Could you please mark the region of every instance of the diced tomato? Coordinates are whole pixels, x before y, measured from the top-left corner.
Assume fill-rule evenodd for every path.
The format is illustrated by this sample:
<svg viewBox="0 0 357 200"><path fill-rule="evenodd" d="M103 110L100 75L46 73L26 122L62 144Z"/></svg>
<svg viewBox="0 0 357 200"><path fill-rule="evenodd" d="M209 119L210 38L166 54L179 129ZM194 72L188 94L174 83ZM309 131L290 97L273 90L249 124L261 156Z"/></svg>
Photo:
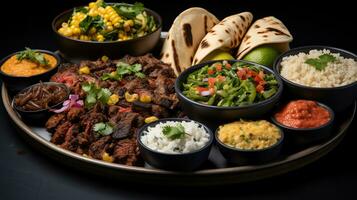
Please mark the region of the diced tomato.
<svg viewBox="0 0 357 200"><path fill-rule="evenodd" d="M215 68L217 69L215 70L219 72L222 71L222 65L220 64L216 64Z"/></svg>
<svg viewBox="0 0 357 200"><path fill-rule="evenodd" d="M196 87L196 90L201 93L201 92L209 90L207 89L209 88L199 87L200 86Z"/></svg>
<svg viewBox="0 0 357 200"><path fill-rule="evenodd" d="M254 71L246 68L247 76L250 77L255 78L253 77L257 76L257 73Z"/></svg>
<svg viewBox="0 0 357 200"><path fill-rule="evenodd" d="M218 74L217 78L219 82L221 82L225 81L225 76L219 75Z"/></svg>
<svg viewBox="0 0 357 200"><path fill-rule="evenodd" d="M214 74L214 70L212 69L208 69L207 73L210 75L213 75Z"/></svg>
<svg viewBox="0 0 357 200"><path fill-rule="evenodd" d="M264 80L259 76L255 76L254 79L254 81L258 84L262 82L264 82Z"/></svg>
<svg viewBox="0 0 357 200"><path fill-rule="evenodd" d="M265 92L264 91L264 86L260 84L259 83L256 87L256 91L259 93Z"/></svg>
<svg viewBox="0 0 357 200"><path fill-rule="evenodd" d="M231 68L231 64L227 63L225 66L226 69L230 70Z"/></svg>
<svg viewBox="0 0 357 200"><path fill-rule="evenodd" d="M215 89L214 88L210 88L209 91L212 96L215 92Z"/></svg>
<svg viewBox="0 0 357 200"><path fill-rule="evenodd" d="M209 88L213 88L216 81L216 78L208 78L208 82Z"/></svg>
<svg viewBox="0 0 357 200"><path fill-rule="evenodd" d="M243 68L242 70L238 70L237 72L237 76L242 80L244 80L248 77L246 77L246 72Z"/></svg>
<svg viewBox="0 0 357 200"><path fill-rule="evenodd" d="M264 79L265 75L263 71L259 71L259 72L258 76L262 79Z"/></svg>

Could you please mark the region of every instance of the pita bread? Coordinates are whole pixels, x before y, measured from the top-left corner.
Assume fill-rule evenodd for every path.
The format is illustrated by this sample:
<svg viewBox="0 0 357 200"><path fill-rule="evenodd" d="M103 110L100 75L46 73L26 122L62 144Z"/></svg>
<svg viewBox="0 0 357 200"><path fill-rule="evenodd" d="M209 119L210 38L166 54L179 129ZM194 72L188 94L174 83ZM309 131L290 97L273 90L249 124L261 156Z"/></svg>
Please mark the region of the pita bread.
<svg viewBox="0 0 357 200"><path fill-rule="evenodd" d="M193 7L182 12L175 20L169 31L168 36L165 40L161 53L161 61L171 65L171 66L177 75L187 68L191 66L194 54L196 51L200 42L210 29L220 21L212 14L206 10L202 8L197 7Z"/></svg>
<svg viewBox="0 0 357 200"><path fill-rule="evenodd" d="M192 64L197 64L201 62L205 57L215 50L219 49L224 50L229 50L238 47L245 33L249 27L252 22L253 16L250 12L244 12L238 14L227 17L219 23L213 27L211 31L209 31L207 35L202 39L194 57Z"/></svg>
<svg viewBox="0 0 357 200"><path fill-rule="evenodd" d="M290 33L283 23L278 19L272 16L270 16L258 20L255 22L253 24L247 32L243 39L243 40L238 50L237 55L237 59L241 59L254 48L263 44L272 44L281 52L286 52L289 48L289 43L294 39Z"/></svg>

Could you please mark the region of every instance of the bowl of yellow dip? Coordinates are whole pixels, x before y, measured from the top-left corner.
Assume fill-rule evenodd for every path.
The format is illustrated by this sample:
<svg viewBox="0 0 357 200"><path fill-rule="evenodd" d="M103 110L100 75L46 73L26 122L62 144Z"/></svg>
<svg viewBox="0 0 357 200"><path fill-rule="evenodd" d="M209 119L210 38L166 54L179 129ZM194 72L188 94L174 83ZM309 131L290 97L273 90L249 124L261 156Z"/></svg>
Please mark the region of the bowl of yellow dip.
<svg viewBox="0 0 357 200"><path fill-rule="evenodd" d="M60 57L54 53L50 51L44 50L34 50L27 48L25 50L13 53L9 55L0 61L0 77L7 87L10 92L17 92L27 87L40 81L48 81L52 75L56 72L61 61Z"/></svg>
<svg viewBox="0 0 357 200"><path fill-rule="evenodd" d="M240 120L238 121L222 125L217 129L215 135L218 147L223 156L226 158L227 162L234 164L254 164L267 162L277 157L280 153L284 138L284 135L281 129L273 124L265 120L249 121Z"/></svg>

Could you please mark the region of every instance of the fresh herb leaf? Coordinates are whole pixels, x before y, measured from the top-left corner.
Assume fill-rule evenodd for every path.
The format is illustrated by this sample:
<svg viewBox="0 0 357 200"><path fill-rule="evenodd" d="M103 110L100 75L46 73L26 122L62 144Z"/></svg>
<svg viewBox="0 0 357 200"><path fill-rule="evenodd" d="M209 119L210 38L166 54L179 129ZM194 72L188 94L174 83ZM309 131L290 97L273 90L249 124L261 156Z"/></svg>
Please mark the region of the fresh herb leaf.
<svg viewBox="0 0 357 200"><path fill-rule="evenodd" d="M82 20L79 24L79 26L82 32L86 33L93 27L97 29L97 31L105 28L105 25L103 19L98 15L94 17L87 15L85 19Z"/></svg>
<svg viewBox="0 0 357 200"><path fill-rule="evenodd" d="M90 108L93 106L99 101L103 104L106 104L108 101L112 93L108 90L110 89L97 87L94 83L85 83L83 84L82 85L82 90L86 92L85 106L86 108Z"/></svg>
<svg viewBox="0 0 357 200"><path fill-rule="evenodd" d="M118 29L116 29L114 30L109 32L105 32L103 35L105 39L105 40L110 41L117 40L118 38L118 31L119 33Z"/></svg>
<svg viewBox="0 0 357 200"><path fill-rule="evenodd" d="M114 129L112 125L110 123L106 123L100 122L101 123L97 123L93 126L93 130L103 136L109 135L113 133Z"/></svg>
<svg viewBox="0 0 357 200"><path fill-rule="evenodd" d="M315 67L316 69L320 71L324 69L327 65L329 62L333 62L337 60L336 59L333 55L327 54L322 54L324 55L320 55L319 58L311 58L306 60L305 63L310 65L311 66Z"/></svg>
<svg viewBox="0 0 357 200"><path fill-rule="evenodd" d="M164 135L170 139L172 140L181 138L186 134L185 131L184 127L180 124L175 125L177 126L164 126L162 130Z"/></svg>
<svg viewBox="0 0 357 200"><path fill-rule="evenodd" d="M45 58L43 53L37 52L27 47L26 47L24 51L22 51L17 54L16 55L17 60L21 61L24 60L29 60L33 62L42 65L47 66L49 65L49 61Z"/></svg>
<svg viewBox="0 0 357 200"><path fill-rule="evenodd" d="M127 19L132 19L136 17L136 16L144 11L144 5L141 3L136 2L133 6L125 5L121 4L117 4L113 6L114 10L121 16L125 17Z"/></svg>
<svg viewBox="0 0 357 200"><path fill-rule="evenodd" d="M141 78L145 78L145 74L141 72L142 68L141 64L136 64L130 65L126 63L122 62L118 62L120 63L117 63L117 70L113 73L106 73L101 76L101 79L104 80L109 80L107 79L116 80L120 80L122 79L124 75L129 75L133 74L138 77Z"/></svg>
<svg viewBox="0 0 357 200"><path fill-rule="evenodd" d="M81 12L85 14L86 14L90 11L88 9L82 6L83 7L78 7L74 8L74 13Z"/></svg>

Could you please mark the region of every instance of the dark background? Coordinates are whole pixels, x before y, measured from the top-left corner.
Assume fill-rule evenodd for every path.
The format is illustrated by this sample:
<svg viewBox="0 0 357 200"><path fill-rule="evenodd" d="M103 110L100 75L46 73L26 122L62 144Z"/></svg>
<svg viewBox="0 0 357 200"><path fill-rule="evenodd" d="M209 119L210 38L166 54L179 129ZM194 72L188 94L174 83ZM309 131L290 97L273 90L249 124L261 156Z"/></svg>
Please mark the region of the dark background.
<svg viewBox="0 0 357 200"><path fill-rule="evenodd" d="M288 174L258 182L219 187L199 188L166 188L162 187L152 188L146 185L124 183L92 176L63 166L31 148L16 132L11 124L4 108L1 103L0 110L0 199L72 199L76 198L87 199L166 199L174 197L189 199L194 199L205 196L214 199L226 198L239 199L333 199L339 198L344 199L355 195L354 191L357 177L355 157L356 125L355 119L346 137L339 146L325 157L310 165ZM168 30L175 17L181 12L189 7L196 6L204 7L221 19L229 15L244 11L249 11L253 13L255 20L265 16L273 15L283 21L294 37L292 47L315 44L332 46L342 48L357 53L356 46L357 42L354 27L357 19L352 1L342 0L330 2L326 1L307 1L237 0L221 0L217 1L201 0L143 0L145 6L158 12L163 18L164 30ZM77 0L19 1L12 0L6 4L2 2L0 16L2 20L0 32L0 54L1 58L15 51L21 50L26 46L33 48L56 50L56 46L52 41L51 21L57 14L72 7L86 4L89 1Z"/></svg>

